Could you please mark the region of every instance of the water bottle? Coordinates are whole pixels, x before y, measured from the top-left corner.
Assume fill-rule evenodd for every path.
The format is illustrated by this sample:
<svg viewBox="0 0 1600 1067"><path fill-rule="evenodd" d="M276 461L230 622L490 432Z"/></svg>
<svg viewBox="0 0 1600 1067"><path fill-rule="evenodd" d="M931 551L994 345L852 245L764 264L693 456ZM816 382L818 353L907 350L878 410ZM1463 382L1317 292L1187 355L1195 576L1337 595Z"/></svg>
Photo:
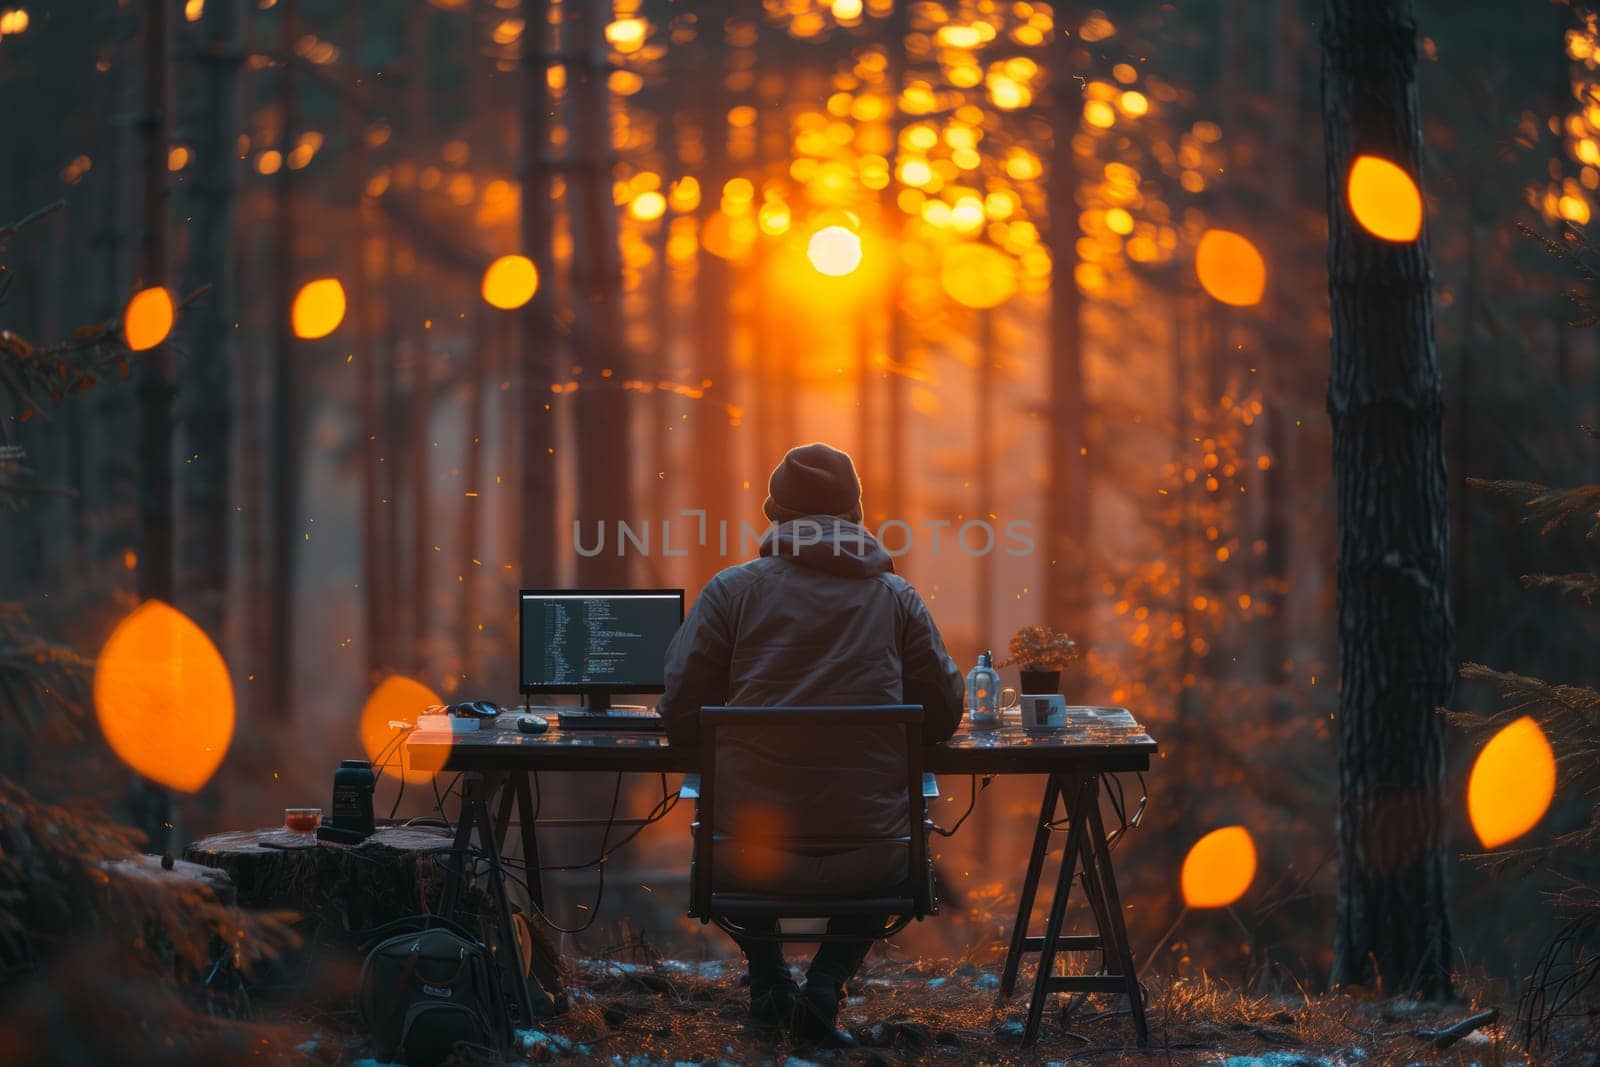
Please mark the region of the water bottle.
<svg viewBox="0 0 1600 1067"><path fill-rule="evenodd" d="M991 729L997 727L1000 721L1000 677L992 665L992 652L985 651L979 655L977 664L967 675L967 702L971 724L974 728Z"/></svg>
<svg viewBox="0 0 1600 1067"><path fill-rule="evenodd" d="M342 760L334 775L332 822L335 827L365 837L375 832L375 817L373 799L376 782L371 762L363 759Z"/></svg>

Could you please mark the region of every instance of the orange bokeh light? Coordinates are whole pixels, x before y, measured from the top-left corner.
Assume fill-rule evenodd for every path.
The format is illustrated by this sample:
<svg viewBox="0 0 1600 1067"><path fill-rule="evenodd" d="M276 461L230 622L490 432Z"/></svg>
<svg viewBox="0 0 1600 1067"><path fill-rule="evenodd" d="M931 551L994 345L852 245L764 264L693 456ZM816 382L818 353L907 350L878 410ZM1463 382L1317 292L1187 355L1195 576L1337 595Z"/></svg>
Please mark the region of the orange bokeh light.
<svg viewBox="0 0 1600 1067"><path fill-rule="evenodd" d="M1003 304L1014 296L1018 288L1017 267L1012 257L991 246L974 241L955 245L946 251L940 268L940 282L946 293L959 304L973 309L991 309Z"/></svg>
<svg viewBox="0 0 1600 1067"><path fill-rule="evenodd" d="M754 804L738 807L731 817L727 863L728 872L740 885L751 888L771 888L781 884L786 877L792 877L799 857L779 846L794 833L790 818L780 809L764 805Z"/></svg>
<svg viewBox="0 0 1600 1067"><path fill-rule="evenodd" d="M97 660L93 680L93 697L98 723L110 747L125 764L153 782L186 793L198 792L211 777L228 751L235 725L234 695L228 669L212 640L185 614L159 600L147 600L121 621L110 635Z"/></svg>
<svg viewBox="0 0 1600 1067"><path fill-rule="evenodd" d="M644 20L632 17L618 19L607 25L604 32L607 42L620 53L627 54L637 51L644 45L649 25Z"/></svg>
<svg viewBox="0 0 1600 1067"><path fill-rule="evenodd" d="M1233 306L1246 307L1258 304L1263 296L1266 280L1266 265L1258 249L1248 238L1232 231L1213 229L1203 233L1196 251L1195 264L1196 273L1204 290L1217 301Z"/></svg>
<svg viewBox="0 0 1600 1067"><path fill-rule="evenodd" d="M1243 826L1235 825L1214 830L1201 838L1191 847L1182 867L1181 884L1185 904L1192 908L1221 908L1233 904L1247 891L1255 875L1257 864L1256 849L1250 833Z"/></svg>
<svg viewBox="0 0 1600 1067"><path fill-rule="evenodd" d="M161 285L140 290L127 303L123 317L123 332L124 342L130 350L136 352L149 350L161 344L169 335L175 320L175 306L170 293Z"/></svg>
<svg viewBox="0 0 1600 1067"><path fill-rule="evenodd" d="M327 336L337 329L344 317L346 309L346 295L341 283L336 278L322 278L305 283L294 298L291 314L291 323L295 336L302 339L318 339Z"/></svg>
<svg viewBox="0 0 1600 1067"><path fill-rule="evenodd" d="M665 196L658 191L651 190L641 193L629 203L629 213L635 218L641 221L653 221L660 218L666 213L667 203Z"/></svg>
<svg viewBox="0 0 1600 1067"><path fill-rule="evenodd" d="M1370 155L1361 155L1352 164L1347 184L1347 199L1354 217L1368 232L1386 241L1401 243L1415 240L1422 229L1423 207L1420 191L1411 176L1402 168L1389 160Z"/></svg>
<svg viewBox="0 0 1600 1067"><path fill-rule="evenodd" d="M536 294L539 281L536 265L526 256L514 254L499 257L491 263L484 273L481 285L481 293L484 300L493 307L504 310L513 310L526 305Z"/></svg>
<svg viewBox="0 0 1600 1067"><path fill-rule="evenodd" d="M404 779L408 783L426 783L442 766L443 758L416 760L417 750L410 750L410 766L406 766L405 754L397 746L384 755L384 751L394 740L397 731L389 725L391 721L415 722L424 709L442 703L438 694L424 684L403 676L396 675L388 677L374 689L363 706L359 726L362 747L378 773ZM441 732L437 737L448 744L449 735Z"/></svg>
<svg viewBox="0 0 1600 1067"><path fill-rule="evenodd" d="M824 226L811 235L807 247L807 258L818 272L829 277L844 277L854 272L860 266L863 256L861 239L857 233L842 225Z"/></svg>
<svg viewBox="0 0 1600 1067"><path fill-rule="evenodd" d="M1503 727L1485 746L1476 759L1469 779L1468 794L1468 812L1475 832L1484 848L1495 848L1520 836L1534 827L1545 814L1553 798L1556 782L1556 766L1552 749L1543 731L1531 717L1524 716Z"/></svg>

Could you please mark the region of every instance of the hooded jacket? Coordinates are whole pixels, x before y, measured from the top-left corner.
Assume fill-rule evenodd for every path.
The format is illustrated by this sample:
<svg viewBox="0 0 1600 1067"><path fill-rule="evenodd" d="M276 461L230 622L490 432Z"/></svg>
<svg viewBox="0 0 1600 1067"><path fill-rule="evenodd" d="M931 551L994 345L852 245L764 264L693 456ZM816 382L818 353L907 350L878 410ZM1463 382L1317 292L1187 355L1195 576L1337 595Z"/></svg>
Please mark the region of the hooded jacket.
<svg viewBox="0 0 1600 1067"><path fill-rule="evenodd" d="M964 682L919 594L894 571L891 557L862 525L832 516L811 516L774 525L763 540L759 558L721 571L706 585L667 651L661 712L672 744L690 746L698 742L698 711L703 706L769 706L919 704L924 708L922 735L926 745L945 740L958 728L963 708Z"/></svg>
<svg viewBox="0 0 1600 1067"><path fill-rule="evenodd" d="M958 728L965 686L919 594L893 570L891 557L861 525L835 516L812 516L780 523L767 533L757 559L723 570L708 583L668 649L661 711L672 745L697 746L699 710L704 706L784 706L920 704L924 710L922 738L927 745L943 741ZM882 838L907 836L904 739L880 726L835 733L775 722L770 727L720 733L717 761L718 832L737 838L712 879L717 888L766 889L780 884L792 892L834 894L871 893L901 882L907 875L907 853L896 848L780 848L765 842L787 836L815 842L831 837ZM820 776L806 768L821 763L833 771Z"/></svg>

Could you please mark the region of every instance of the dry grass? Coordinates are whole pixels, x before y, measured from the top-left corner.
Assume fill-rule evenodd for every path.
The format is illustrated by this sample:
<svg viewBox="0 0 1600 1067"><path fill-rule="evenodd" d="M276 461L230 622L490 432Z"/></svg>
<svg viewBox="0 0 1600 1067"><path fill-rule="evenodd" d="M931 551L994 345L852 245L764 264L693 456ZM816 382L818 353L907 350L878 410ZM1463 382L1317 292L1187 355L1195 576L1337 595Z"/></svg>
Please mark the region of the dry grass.
<svg viewBox="0 0 1600 1067"><path fill-rule="evenodd" d="M1138 1050L1126 1006L1108 997L1093 997L1064 1022L1065 997L1052 997L1040 1044L1026 1053L1017 1046L1027 1003L1026 989L997 1005L995 971L957 962L870 961L853 986L840 1020L865 1047L837 1054L804 1049L749 1024L739 967L663 962L648 966L587 960L577 968L581 987L569 1016L551 1022L533 1058L590 1058L642 1064L684 1062L783 1063L791 1057L820 1063L1022 1063L1062 1061L1110 1064L1233 1062L1239 1067L1292 1067L1296 1065L1448 1063L1456 1064L1589 1063L1600 1035L1588 1032L1589 1052L1578 1034L1564 1034L1565 1047L1530 1056L1512 1038L1505 1003L1497 1020L1440 1051L1430 1035L1492 1005L1473 995L1461 1004L1438 1006L1361 995L1246 994L1205 976L1148 981L1151 1045Z"/></svg>

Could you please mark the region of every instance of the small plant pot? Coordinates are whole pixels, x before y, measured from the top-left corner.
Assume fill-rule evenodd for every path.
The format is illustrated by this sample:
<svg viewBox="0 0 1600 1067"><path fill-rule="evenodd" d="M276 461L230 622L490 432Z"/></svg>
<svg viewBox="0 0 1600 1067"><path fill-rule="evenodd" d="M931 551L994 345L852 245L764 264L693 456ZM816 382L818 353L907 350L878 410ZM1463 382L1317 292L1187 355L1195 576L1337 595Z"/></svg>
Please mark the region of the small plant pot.
<svg viewBox="0 0 1600 1067"><path fill-rule="evenodd" d="M1022 693L1039 695L1060 693L1060 670L1034 670L1022 669L1020 673L1020 688Z"/></svg>

